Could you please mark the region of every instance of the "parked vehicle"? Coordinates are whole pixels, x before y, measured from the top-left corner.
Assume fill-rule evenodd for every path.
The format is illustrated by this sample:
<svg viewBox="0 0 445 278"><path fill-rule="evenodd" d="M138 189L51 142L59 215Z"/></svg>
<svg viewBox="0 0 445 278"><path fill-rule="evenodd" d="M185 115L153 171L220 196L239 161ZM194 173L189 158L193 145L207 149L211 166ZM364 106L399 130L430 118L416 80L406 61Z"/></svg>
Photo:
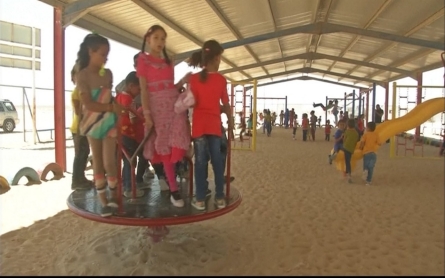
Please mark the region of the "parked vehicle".
<svg viewBox="0 0 445 278"><path fill-rule="evenodd" d="M3 128L4 132L9 133L13 132L19 122L18 113L14 105L10 100L6 99L0 99L0 128Z"/></svg>

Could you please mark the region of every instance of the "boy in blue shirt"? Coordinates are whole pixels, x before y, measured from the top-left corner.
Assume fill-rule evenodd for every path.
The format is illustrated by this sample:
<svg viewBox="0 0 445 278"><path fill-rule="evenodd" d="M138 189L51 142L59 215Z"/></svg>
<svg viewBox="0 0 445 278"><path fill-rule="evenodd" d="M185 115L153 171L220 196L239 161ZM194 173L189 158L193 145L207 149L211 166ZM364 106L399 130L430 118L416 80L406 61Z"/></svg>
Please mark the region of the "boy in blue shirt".
<svg viewBox="0 0 445 278"><path fill-rule="evenodd" d="M329 157L329 164L332 164L332 162L335 158L339 150L341 150L343 146L343 138L345 127L345 122L344 120L340 120L338 123L338 128L334 135L335 142L334 145L334 153L330 154Z"/></svg>

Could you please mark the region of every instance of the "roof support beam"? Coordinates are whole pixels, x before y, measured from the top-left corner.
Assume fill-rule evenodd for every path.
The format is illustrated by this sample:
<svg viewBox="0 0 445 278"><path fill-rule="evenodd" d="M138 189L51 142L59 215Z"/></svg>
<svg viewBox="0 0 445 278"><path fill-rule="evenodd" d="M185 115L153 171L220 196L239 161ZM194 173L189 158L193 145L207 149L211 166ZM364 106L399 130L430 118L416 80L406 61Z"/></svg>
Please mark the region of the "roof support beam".
<svg viewBox="0 0 445 278"><path fill-rule="evenodd" d="M387 71L395 72L409 76L412 74L411 72L393 67L385 66L378 64L364 62L362 61L345 58L318 53L304 53L282 58L275 59L258 63L251 64L243 66L237 68L233 68L221 71L220 74L225 74L241 70L245 70L262 66L280 63L282 62L295 60L300 59L308 59L313 60L324 59L336 61L345 63L356 64L366 67L379 69Z"/></svg>
<svg viewBox="0 0 445 278"><path fill-rule="evenodd" d="M437 69L443 67L443 63L442 62L438 62L431 65L421 68L415 70L415 72L425 72ZM393 77L388 80L388 82L393 82L403 78L407 77L409 76L404 76L406 75L400 75ZM438 85L442 85L441 81L440 83L439 81ZM412 78L414 79L411 75L410 77Z"/></svg>
<svg viewBox="0 0 445 278"><path fill-rule="evenodd" d="M321 23L309 24L282 30L276 32L272 32L238 40L227 42L221 44L224 49L228 49L232 48L260 42L270 40L302 33L317 34L342 32L354 34L362 36L372 37L384 40L407 44L439 50L443 50L445 47L445 43L442 41L437 42L424 40L376 31L363 29L331 23ZM193 50L178 54L175 60L183 60L189 57L194 52L198 50Z"/></svg>
<svg viewBox="0 0 445 278"><path fill-rule="evenodd" d="M228 49L243 46L247 44L252 44L264 41L275 39L282 37L289 36L301 33L310 33L314 32L318 26L315 24L307 24L309 25L304 25L287 29L281 30L280 31L267 33L250 37L223 43L221 45L224 49ZM175 58L175 61L181 62L183 60L188 58L191 54L198 50L194 50L178 54Z"/></svg>
<svg viewBox="0 0 445 278"><path fill-rule="evenodd" d="M270 85L288 82L300 80L301 81L309 81L311 80L316 81L323 82L336 85L341 86L349 87L357 89L368 89L367 87L363 87L351 85L344 83L332 81L324 79L317 78L309 76L300 76L298 77L269 82L258 84L257 87L267 86ZM249 86L245 88L247 89L247 90L252 88L253 87Z"/></svg>
<svg viewBox="0 0 445 278"><path fill-rule="evenodd" d="M282 72L274 74L263 76L242 80L244 82L249 82L255 80L260 80L270 78L277 77L290 74L299 73L324 73L328 75L336 76L345 78L353 80L358 80L369 83L375 83L379 85L384 84L380 81L379 81L362 77L355 76L342 74L334 72L330 72L323 70L314 68L310 68L306 67L307 68L302 68L285 72Z"/></svg>
<svg viewBox="0 0 445 278"><path fill-rule="evenodd" d="M404 34L404 38L412 35L421 29L431 24L435 21L442 17L443 17L445 9L445 8L441 8L441 9L418 24L414 27L412 28ZM382 53L392 48L396 45L396 41L385 45L367 58L367 59L364 61L369 62L376 58L377 57ZM347 73L348 74L356 70L360 66L356 66ZM439 50L443 51L444 47L445 46L442 46ZM443 42L444 44L443 38L440 43L444 45ZM426 46L420 45L417 46L425 47ZM431 47L430 47L432 49L436 49Z"/></svg>
<svg viewBox="0 0 445 278"><path fill-rule="evenodd" d="M274 10L272 5L271 0L268 0L268 4L270 13L272 18L274 29L275 33L277 30L276 18L275 15ZM281 54L281 57L284 58L283 49L281 43L280 38L277 39L279 49ZM283 61L283 66L285 71L287 70L286 67L286 65Z"/></svg>
<svg viewBox="0 0 445 278"><path fill-rule="evenodd" d="M434 52L435 50L428 49L424 50L423 49L406 56L406 57L391 64L388 66L395 66L397 67L426 56ZM417 70L408 75L401 74L405 77L411 77L415 79L415 72L419 72L419 70ZM369 79L379 74L384 73L381 70L376 72L369 75Z"/></svg>
<svg viewBox="0 0 445 278"><path fill-rule="evenodd" d="M230 22L223 13L214 0L206 0L207 3L224 24L238 40L242 39L242 35L240 33ZM247 51L254 59L257 63L261 62L257 56L252 50L250 46L246 45L244 46ZM269 73L266 68L262 67L263 71L267 74L269 74Z"/></svg>
<svg viewBox="0 0 445 278"><path fill-rule="evenodd" d="M64 9L63 14L64 17L69 15L76 14L85 10L88 10L94 7L108 3L114 0L78 0L66 5Z"/></svg>
<svg viewBox="0 0 445 278"><path fill-rule="evenodd" d="M139 0L132 0L132 2L156 18L160 21L168 26L186 38L200 47L198 50L194 50L196 51L200 50L204 42L195 37L175 23L166 17L150 6L144 2ZM227 59L223 57L222 61L227 64L231 67L236 67L236 65ZM244 72L240 71L240 73L251 79L251 76ZM192 54L190 53L189 52L188 56L183 59L188 58Z"/></svg>
<svg viewBox="0 0 445 278"><path fill-rule="evenodd" d="M386 0L378 9L366 24L363 28L364 29L368 29L370 26L378 17L389 5L393 0ZM339 55L339 57L343 57L359 40L361 36L356 35L346 47ZM338 61L334 61L328 69L329 72L334 67L337 62Z"/></svg>
<svg viewBox="0 0 445 278"><path fill-rule="evenodd" d="M331 10L333 1L331 0L319 0L323 2L319 2L319 6L317 9L317 13L320 13L320 15L317 14L316 17L319 17L321 22L326 23L329 16L329 14ZM314 37L313 33L310 37L310 39L308 47L308 52L312 52L316 53L318 49L318 47L321 41L322 35L323 34L319 34ZM326 12L325 15L321 15L323 14L321 13L325 6L327 6L328 7ZM305 67L307 62L311 63L309 67L312 67L313 61L314 60L309 60L305 61Z"/></svg>
<svg viewBox="0 0 445 278"><path fill-rule="evenodd" d="M121 29L109 23L95 17L91 15L85 15L81 20L76 21L75 25L79 27L83 28L87 30L94 30L99 34L108 38L119 42L125 45L135 48L135 52L136 51L141 48L142 43L142 39L138 36L134 34L132 34L127 31ZM174 54L170 52L169 54Z"/></svg>

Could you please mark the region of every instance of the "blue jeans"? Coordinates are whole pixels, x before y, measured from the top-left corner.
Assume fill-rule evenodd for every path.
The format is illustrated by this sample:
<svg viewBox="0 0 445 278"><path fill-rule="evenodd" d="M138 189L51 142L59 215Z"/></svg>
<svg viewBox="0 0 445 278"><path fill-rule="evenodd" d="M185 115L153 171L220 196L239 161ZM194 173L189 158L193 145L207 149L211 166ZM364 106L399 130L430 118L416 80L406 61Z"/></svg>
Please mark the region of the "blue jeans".
<svg viewBox="0 0 445 278"><path fill-rule="evenodd" d="M130 163L123 154L123 163L122 176L124 191L131 191L131 171L132 171ZM148 161L143 157L143 153L142 149L138 155L138 159L136 177L136 182L143 182L143 177L145 170L148 166ZM139 145L139 143L135 140L126 136L122 136L122 144L128 154L131 156L133 155Z"/></svg>
<svg viewBox="0 0 445 278"><path fill-rule="evenodd" d="M364 155L363 160L363 169L364 171L368 171L366 180L367 182L371 182L372 181L373 171L376 163L377 157L376 153L372 152Z"/></svg>
<svg viewBox="0 0 445 278"><path fill-rule="evenodd" d="M265 127L268 135L270 135L272 130L272 127L271 122L265 122Z"/></svg>
<svg viewBox="0 0 445 278"><path fill-rule="evenodd" d="M195 167L196 197L197 201L204 201L205 199L208 187L207 179L208 175L208 166L209 154L215 177L215 199L221 199L225 197L224 192L224 171L223 160L221 152L221 144L222 140L221 137L213 135L204 135L204 136L194 139L195 163Z"/></svg>
<svg viewBox="0 0 445 278"><path fill-rule="evenodd" d="M351 174L352 170L351 172L351 165L352 153L343 148L344 155L345 159L346 169L346 174Z"/></svg>

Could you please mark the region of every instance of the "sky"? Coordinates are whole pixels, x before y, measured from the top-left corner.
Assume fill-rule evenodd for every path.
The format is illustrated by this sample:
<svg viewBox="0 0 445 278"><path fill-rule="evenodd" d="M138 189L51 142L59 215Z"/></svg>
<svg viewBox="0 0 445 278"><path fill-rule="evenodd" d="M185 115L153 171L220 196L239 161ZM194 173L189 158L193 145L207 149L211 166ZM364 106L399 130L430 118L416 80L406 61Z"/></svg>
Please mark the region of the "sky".
<svg viewBox="0 0 445 278"><path fill-rule="evenodd" d="M36 72L36 87L47 90L36 90L36 96L37 106L47 106L53 104L53 22L53 8L36 0L0 0L0 20L40 28L42 36L41 64L43 70ZM268 86L259 87L257 93L258 97L270 97L281 98L288 97L288 107L297 109L297 113L308 112L312 109L312 103L325 102L326 95L335 98L342 98L345 92L352 93L352 88L315 81L291 81L285 83L281 83ZM22 89L8 87L4 85L23 86L32 87L32 72L28 70L15 69L0 67L0 98L7 98L16 103L22 103ZM138 50L110 40L110 52L107 65L112 71L115 79L115 85L123 79L133 68L133 57ZM65 32L65 87L67 91L72 90L73 86L70 80L70 71L76 59L76 54L83 39L90 31L73 26L68 26ZM443 85L443 69L436 70L424 73L423 80L424 85ZM266 103L261 100L257 100L258 111L268 107L271 111L278 111L284 109L284 100L270 100ZM179 80L186 72L190 70L186 64L182 63L175 68L175 79ZM384 105L384 88L377 86L376 104ZM438 97L443 95L443 90L426 90L426 98ZM397 81L398 84L411 85L416 85L416 81L410 78L405 78ZM66 104L69 105L69 91L66 95ZM315 112L324 118L324 113L320 110ZM409 94L415 97L415 92L411 90ZM32 89L26 89L28 94L32 93Z"/></svg>

